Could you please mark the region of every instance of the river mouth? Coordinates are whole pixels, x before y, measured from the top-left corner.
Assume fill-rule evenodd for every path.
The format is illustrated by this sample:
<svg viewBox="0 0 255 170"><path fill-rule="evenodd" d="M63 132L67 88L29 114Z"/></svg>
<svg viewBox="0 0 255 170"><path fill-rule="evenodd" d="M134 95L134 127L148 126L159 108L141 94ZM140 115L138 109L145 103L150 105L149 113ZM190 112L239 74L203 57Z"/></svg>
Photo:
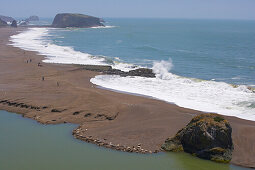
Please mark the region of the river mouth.
<svg viewBox="0 0 255 170"><path fill-rule="evenodd" d="M20 115L0 110L0 170L14 170L18 169L31 170L35 169L40 170L54 170L59 169L63 170L76 169L92 169L117 170L144 169L148 170L161 169L176 170L174 169L193 170L201 169L210 170L223 170L228 169L235 170L248 169L228 164L221 164L199 159L188 154L180 153L175 153L143 154L126 153L104 148L75 139L72 135L72 131L77 125L70 124L50 125L42 125L33 120L24 118Z"/></svg>

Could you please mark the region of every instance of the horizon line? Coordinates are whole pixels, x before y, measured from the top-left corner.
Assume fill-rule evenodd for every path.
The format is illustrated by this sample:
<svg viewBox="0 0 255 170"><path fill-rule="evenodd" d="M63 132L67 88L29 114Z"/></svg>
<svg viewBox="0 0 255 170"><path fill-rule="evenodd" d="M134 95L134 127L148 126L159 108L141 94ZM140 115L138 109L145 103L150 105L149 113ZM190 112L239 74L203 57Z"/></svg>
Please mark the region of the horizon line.
<svg viewBox="0 0 255 170"><path fill-rule="evenodd" d="M113 19L179 19L196 20L242 20L251 21L255 21L255 19L251 18L204 18L200 17L202 18L197 17L193 18L185 17L118 17L108 16L104 17L94 16L96 17L105 19L104 18L108 19L106 18ZM35 15L38 16L40 18L54 19L55 16L51 17L47 16L41 16ZM16 16L12 18L23 19L28 17L30 16L23 17L25 16L19 17ZM5 15L3 16L7 16L9 15ZM93 16L92 14L91 16Z"/></svg>

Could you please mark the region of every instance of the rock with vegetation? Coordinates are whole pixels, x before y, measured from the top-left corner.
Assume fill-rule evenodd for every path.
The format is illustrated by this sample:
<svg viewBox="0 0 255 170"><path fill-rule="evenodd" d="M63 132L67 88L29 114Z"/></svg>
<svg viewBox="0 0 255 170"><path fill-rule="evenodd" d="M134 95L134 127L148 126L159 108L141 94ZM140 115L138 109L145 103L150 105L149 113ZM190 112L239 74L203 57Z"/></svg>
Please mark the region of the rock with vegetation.
<svg viewBox="0 0 255 170"><path fill-rule="evenodd" d="M232 133L232 129L228 121L221 116L217 114L202 114L195 117L189 122L187 126L182 129L173 137L166 140L162 147L166 151L170 151L177 152L184 151L200 158L206 159L218 162L227 163L231 161L233 148L233 144L231 135Z"/></svg>
<svg viewBox="0 0 255 170"><path fill-rule="evenodd" d="M8 24L4 21L0 19L0 27L8 26Z"/></svg>
<svg viewBox="0 0 255 170"><path fill-rule="evenodd" d="M100 26L105 26L101 23L101 19L96 17L81 14L65 13L61 13L56 15L52 24L52 27L59 28L75 27L82 28L86 28Z"/></svg>

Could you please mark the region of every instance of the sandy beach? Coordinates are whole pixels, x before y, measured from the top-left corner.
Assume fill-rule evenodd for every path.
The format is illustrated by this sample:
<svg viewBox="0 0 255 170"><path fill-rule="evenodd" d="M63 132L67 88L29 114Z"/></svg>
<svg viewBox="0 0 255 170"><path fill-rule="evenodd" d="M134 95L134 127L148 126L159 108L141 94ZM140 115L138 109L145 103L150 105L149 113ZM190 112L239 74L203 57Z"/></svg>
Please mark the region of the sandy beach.
<svg viewBox="0 0 255 170"><path fill-rule="evenodd" d="M90 83L90 79L100 73L85 70L79 65L46 64L41 61L44 56L39 55L35 52L25 51L9 45L9 37L26 28L0 28L0 109L22 114L26 117L34 119L41 123L46 124L73 123L80 126L72 132L76 138L103 146L119 150L135 152L133 148L138 152L146 153L159 152L161 146L165 139L176 134L177 131L183 127L190 121L192 117L202 112L179 107L165 102L144 97L115 92L97 87ZM231 163L237 165L255 168L255 122L232 117L224 116L230 123L233 130L232 134L234 145L234 150ZM39 61L42 66L38 66Z"/></svg>

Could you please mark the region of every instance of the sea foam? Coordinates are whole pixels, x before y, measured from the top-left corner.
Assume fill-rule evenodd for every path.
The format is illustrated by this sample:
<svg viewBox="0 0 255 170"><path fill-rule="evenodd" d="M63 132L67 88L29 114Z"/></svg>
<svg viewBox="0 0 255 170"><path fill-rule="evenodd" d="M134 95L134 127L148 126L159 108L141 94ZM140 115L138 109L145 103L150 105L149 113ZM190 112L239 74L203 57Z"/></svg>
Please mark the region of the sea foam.
<svg viewBox="0 0 255 170"><path fill-rule="evenodd" d="M75 50L71 47L67 46L60 46L53 43L49 38L51 35L49 34L50 30L54 30L56 28L29 28L28 30L20 33L16 35L11 36L10 40L12 45L19 48L30 51L35 51L42 55L44 55L47 57L42 62L51 63L71 64L92 65L110 65L114 68L119 69L123 71L128 71L136 68L136 66L118 61L111 60L111 59L104 56L97 56ZM111 28L110 26L105 28ZM73 31L71 30L65 30L68 31ZM104 27L99 27L102 28Z"/></svg>
<svg viewBox="0 0 255 170"><path fill-rule="evenodd" d="M183 77L167 72L172 66L171 61L161 61L154 63L153 69L156 74L156 78L132 77L125 77L106 75L99 75L91 79L92 83L103 87L120 91L144 95L168 102L174 103L179 106L207 112L211 112L229 116L234 116L245 119L255 121L255 93L247 88L248 87L242 85L237 87L223 82L208 81Z"/></svg>
<svg viewBox="0 0 255 170"><path fill-rule="evenodd" d="M108 25L104 26L100 26L92 27L90 28L99 29L103 29L112 28L116 28L116 26L113 26Z"/></svg>

